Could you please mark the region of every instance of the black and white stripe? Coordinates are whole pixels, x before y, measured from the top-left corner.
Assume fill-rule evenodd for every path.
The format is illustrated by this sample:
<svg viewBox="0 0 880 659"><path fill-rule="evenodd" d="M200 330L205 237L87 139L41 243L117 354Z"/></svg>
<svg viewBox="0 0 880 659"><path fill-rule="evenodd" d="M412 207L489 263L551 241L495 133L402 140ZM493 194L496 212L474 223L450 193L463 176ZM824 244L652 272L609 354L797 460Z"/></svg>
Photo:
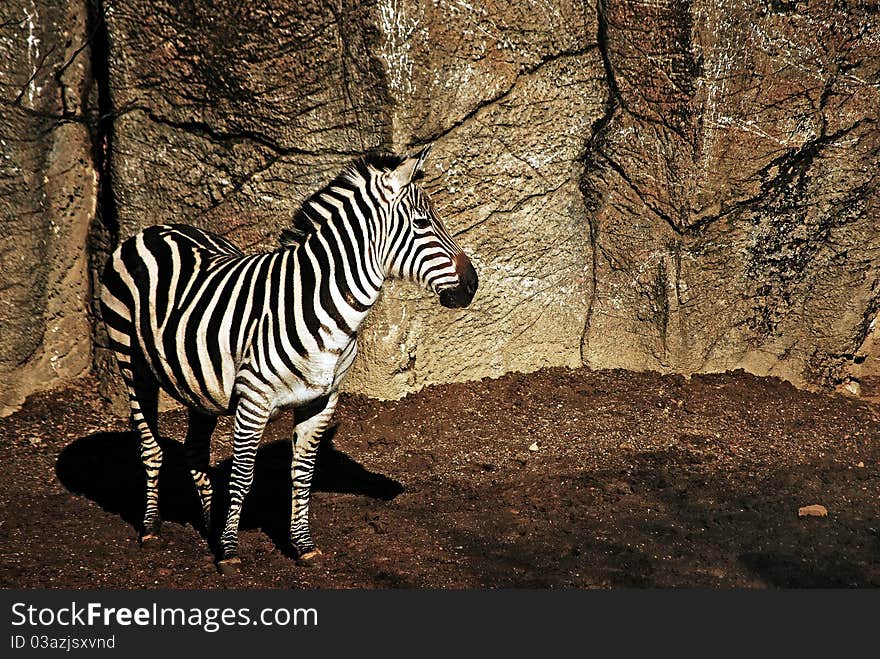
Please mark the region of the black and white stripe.
<svg viewBox="0 0 880 659"><path fill-rule="evenodd" d="M356 333L388 276L413 280L438 295L442 306L467 307L477 289L477 276L469 260L446 231L426 193L416 183L429 148L412 157L376 156L358 160L305 202L274 252L247 256L223 238L187 225L151 226L118 246L104 270L101 298L104 321L130 396L133 423L141 437L141 454L147 475L147 497L142 537L147 540L158 535L158 475L163 456L158 443L156 404L159 386L191 409L185 446L193 477L201 499L206 527L210 524L212 491L207 469L207 448L219 414L234 414L234 451L228 516L220 540L222 553L221 568L235 569L240 508L252 482L256 451L267 421L282 409L294 408L296 420L292 467L292 504L290 539L302 558L317 555L308 524L309 493L319 440L336 406L338 386L357 354Z"/></svg>

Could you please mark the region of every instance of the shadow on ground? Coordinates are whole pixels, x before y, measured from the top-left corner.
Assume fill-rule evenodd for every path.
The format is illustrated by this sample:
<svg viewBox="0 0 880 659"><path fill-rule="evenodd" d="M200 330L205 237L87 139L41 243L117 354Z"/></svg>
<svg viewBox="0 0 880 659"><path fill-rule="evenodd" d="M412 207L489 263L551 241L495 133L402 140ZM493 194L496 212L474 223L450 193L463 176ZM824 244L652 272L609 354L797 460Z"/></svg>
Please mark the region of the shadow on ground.
<svg viewBox="0 0 880 659"><path fill-rule="evenodd" d="M65 448L56 461L56 473L61 483L72 493L83 496L95 502L108 512L117 514L136 529L140 529L145 503L144 471L139 456L138 435L133 432L102 432L80 438ZM245 501L240 529L261 529L284 554L293 555L289 540L291 443L283 440L263 445L257 452L254 485ZM335 427L329 430L319 450L312 490L360 495L382 500L391 500L403 491L403 485L389 477L370 471L332 445ZM204 533L198 497L186 464L182 443L163 437L159 441L164 455L159 484L160 517L164 521L192 525ZM232 464L229 457L210 471L214 490L213 523L217 532L222 526L228 504L228 488ZM216 537L209 538L216 553Z"/></svg>
<svg viewBox="0 0 880 659"><path fill-rule="evenodd" d="M480 505L499 512L476 533L461 520L447 529L449 545L458 548L462 566L483 582L533 588L600 586L616 588L670 587L679 584L711 588L732 578L751 587L792 588L852 588L880 586L875 557L880 556L880 537L867 514L841 500L828 518L798 518L797 509L804 502L831 499L832 484L854 493L861 489L860 471L818 460L772 470L766 475L703 471L693 452L680 449L646 452L629 456L626 470L579 470L544 476L526 489L507 487L491 490L462 490L464 502L479 501ZM547 510L555 511L555 519L545 515ZM452 507L438 501L439 510Z"/></svg>

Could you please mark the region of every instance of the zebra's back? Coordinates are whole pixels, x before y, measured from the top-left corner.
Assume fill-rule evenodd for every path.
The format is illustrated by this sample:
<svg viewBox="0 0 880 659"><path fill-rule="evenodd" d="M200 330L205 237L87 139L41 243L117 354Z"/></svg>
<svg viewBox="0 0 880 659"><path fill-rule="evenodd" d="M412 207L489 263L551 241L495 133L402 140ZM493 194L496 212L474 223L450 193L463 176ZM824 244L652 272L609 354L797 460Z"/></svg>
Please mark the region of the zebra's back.
<svg viewBox="0 0 880 659"><path fill-rule="evenodd" d="M261 312L265 283L275 255L269 254L247 256L224 238L187 225L161 225L148 228L122 243L114 252L105 269L101 296L103 315L113 349L143 360L162 387L183 403L207 412L224 413L229 411L237 372L247 350Z"/></svg>

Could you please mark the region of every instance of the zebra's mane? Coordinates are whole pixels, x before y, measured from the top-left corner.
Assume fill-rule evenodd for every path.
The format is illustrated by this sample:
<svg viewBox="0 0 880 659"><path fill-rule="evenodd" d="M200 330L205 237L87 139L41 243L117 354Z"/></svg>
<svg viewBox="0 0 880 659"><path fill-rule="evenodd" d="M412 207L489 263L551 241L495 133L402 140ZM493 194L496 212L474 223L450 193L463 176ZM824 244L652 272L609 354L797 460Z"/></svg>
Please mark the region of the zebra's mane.
<svg viewBox="0 0 880 659"><path fill-rule="evenodd" d="M295 247L303 243L309 235L316 232L326 220L323 215L314 210L313 205L330 189L336 187L350 187L351 183L360 180L367 180L370 175L370 169L385 171L390 171L396 168L406 160L406 156L399 156L387 153L374 153L363 156L346 166L330 183L307 198L293 216L290 227L284 229L280 232L279 239L282 247Z"/></svg>

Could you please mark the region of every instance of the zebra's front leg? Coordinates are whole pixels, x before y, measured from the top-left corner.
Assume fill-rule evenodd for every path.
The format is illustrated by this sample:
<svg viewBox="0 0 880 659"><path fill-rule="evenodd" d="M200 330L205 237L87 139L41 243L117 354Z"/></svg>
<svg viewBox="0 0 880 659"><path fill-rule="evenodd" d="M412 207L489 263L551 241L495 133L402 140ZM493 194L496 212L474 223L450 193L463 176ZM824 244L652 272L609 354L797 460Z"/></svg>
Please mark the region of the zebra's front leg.
<svg viewBox="0 0 880 659"><path fill-rule="evenodd" d="M237 554L239 526L242 504L253 483L255 459L260 440L269 418L269 411L267 405L242 398L237 405L234 421L233 452L232 468L229 489L229 507L225 527L220 539L221 558L218 563L219 571L225 575L236 574L240 566L240 560Z"/></svg>
<svg viewBox="0 0 880 659"><path fill-rule="evenodd" d="M320 439L328 425L336 406L338 398L337 392L333 392L327 397L321 410L295 425L291 471L292 488L291 501L290 540L298 555L297 561L300 565L309 566L318 562L321 553L315 546L311 536L309 522L309 506L311 486Z"/></svg>

